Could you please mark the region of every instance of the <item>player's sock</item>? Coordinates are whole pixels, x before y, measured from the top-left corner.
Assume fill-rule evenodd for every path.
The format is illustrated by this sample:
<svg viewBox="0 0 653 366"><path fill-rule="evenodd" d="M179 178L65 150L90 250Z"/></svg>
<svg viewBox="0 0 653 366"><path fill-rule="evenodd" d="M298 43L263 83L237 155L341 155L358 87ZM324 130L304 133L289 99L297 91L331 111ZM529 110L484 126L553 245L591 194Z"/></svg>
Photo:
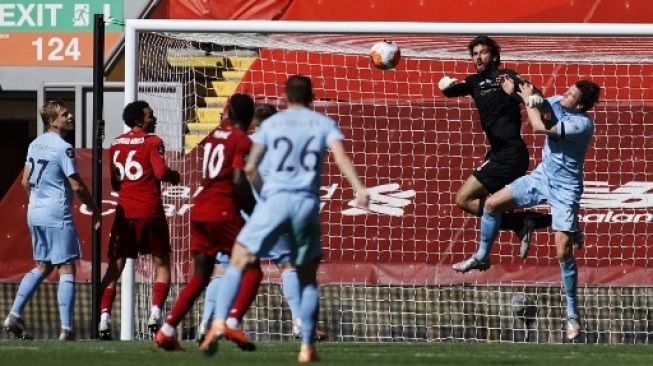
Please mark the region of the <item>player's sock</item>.
<svg viewBox="0 0 653 366"><path fill-rule="evenodd" d="M12 314L18 317L22 316L24 308L35 292L40 284L45 278L42 272L37 268L34 268L23 277L19 286L11 311Z"/></svg>
<svg viewBox="0 0 653 366"><path fill-rule="evenodd" d="M57 295L60 313L61 327L63 328L72 329L73 314L75 298L75 274L61 274L60 277Z"/></svg>
<svg viewBox="0 0 653 366"><path fill-rule="evenodd" d="M103 292L101 300L101 312L111 314L113 302L114 302L116 295L116 288L114 287L106 287Z"/></svg>
<svg viewBox="0 0 653 366"><path fill-rule="evenodd" d="M162 309L164 305L166 299L168 295L169 289L170 288L169 284L162 282L157 282L153 284L152 297L152 307L158 307L158 309Z"/></svg>
<svg viewBox="0 0 653 366"><path fill-rule="evenodd" d="M204 302L204 306L203 313L201 321L201 328L207 330L208 330L215 306L215 299L216 299L220 281L221 279L221 275L211 277L211 280L205 290Z"/></svg>
<svg viewBox="0 0 653 366"><path fill-rule="evenodd" d="M282 290L283 294L287 301L291 312L291 318L295 319L299 318L300 314L299 310L300 306L300 285L296 269L292 268L283 270L281 275L282 279Z"/></svg>
<svg viewBox="0 0 653 366"><path fill-rule="evenodd" d="M190 280L181 290L173 306L166 319L166 323L173 327L177 326L185 316L208 283L209 279L202 276L193 275Z"/></svg>
<svg viewBox="0 0 653 366"><path fill-rule="evenodd" d="M570 317L577 315L577 285L578 273L575 258L573 257L565 261L560 262L562 280L565 290L567 302L566 305L567 316Z"/></svg>
<svg viewBox="0 0 653 366"><path fill-rule="evenodd" d="M214 314L214 320L226 320L230 309L239 289L242 276L243 276L243 270L237 267L230 265L225 272L220 282L219 288L217 292L216 304Z"/></svg>
<svg viewBox="0 0 653 366"><path fill-rule="evenodd" d="M302 344L307 345L312 345L315 341L315 334L316 322L319 305L319 296L317 282L304 284L301 290L300 312L302 321Z"/></svg>
<svg viewBox="0 0 653 366"><path fill-rule="evenodd" d="M228 328L237 329L241 329L241 321L236 318L229 316L226 320L226 324Z"/></svg>
<svg viewBox="0 0 653 366"><path fill-rule="evenodd" d="M166 336L170 337L175 335L176 329L174 326L172 326L166 322L164 322L164 323L161 327L160 331Z"/></svg>
<svg viewBox="0 0 653 366"><path fill-rule="evenodd" d="M263 274L259 265L255 268L245 270L243 273L239 290L230 310L229 317L233 317L241 321L257 295L258 288L262 280Z"/></svg>
<svg viewBox="0 0 653 366"><path fill-rule="evenodd" d="M501 220L501 213L489 213L486 210L481 218L480 239L479 247L475 255L474 255L477 260L485 262L488 258L494 241L499 231Z"/></svg>

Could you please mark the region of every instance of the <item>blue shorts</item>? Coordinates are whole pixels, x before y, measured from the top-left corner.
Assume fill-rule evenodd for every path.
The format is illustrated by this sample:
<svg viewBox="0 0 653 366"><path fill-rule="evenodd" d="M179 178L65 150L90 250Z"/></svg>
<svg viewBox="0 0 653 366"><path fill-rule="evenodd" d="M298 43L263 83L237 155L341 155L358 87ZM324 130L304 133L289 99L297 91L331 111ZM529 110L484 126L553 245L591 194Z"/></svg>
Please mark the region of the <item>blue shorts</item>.
<svg viewBox="0 0 653 366"><path fill-rule="evenodd" d="M74 260L81 257L81 252L80 245L76 228L74 222L66 222L60 227L29 226L32 239L33 255L34 260L38 262L48 262L54 265L65 264L71 263Z"/></svg>
<svg viewBox="0 0 653 366"><path fill-rule="evenodd" d="M544 173L542 165L539 165L531 174L518 178L507 186L514 198L514 202L518 208L524 208L546 203L550 206L550 210L552 217L552 228L554 231L575 232L579 232L578 217L582 192L582 185L550 181Z"/></svg>
<svg viewBox="0 0 653 366"><path fill-rule="evenodd" d="M319 197L302 194L281 192L268 197L263 201L257 204L249 220L245 225L236 240L259 258L269 258L280 237L286 233L290 235L292 250L291 261L299 266L321 257L322 251L320 240Z"/></svg>
<svg viewBox="0 0 653 366"><path fill-rule="evenodd" d="M292 251L293 247L292 242L292 238L289 234L285 233L280 236L278 240L269 252L268 256L260 258L263 260L270 260L274 262L278 265L292 262Z"/></svg>

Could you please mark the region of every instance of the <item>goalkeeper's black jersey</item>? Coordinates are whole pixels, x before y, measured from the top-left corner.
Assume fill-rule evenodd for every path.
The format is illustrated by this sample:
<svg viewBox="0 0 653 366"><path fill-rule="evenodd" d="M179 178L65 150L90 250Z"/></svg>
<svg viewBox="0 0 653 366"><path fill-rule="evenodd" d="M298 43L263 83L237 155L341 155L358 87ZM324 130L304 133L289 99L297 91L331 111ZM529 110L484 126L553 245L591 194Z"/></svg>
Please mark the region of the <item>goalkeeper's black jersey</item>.
<svg viewBox="0 0 653 366"><path fill-rule="evenodd" d="M524 82L520 75L513 70L505 69L503 70L492 70L484 74L474 74L467 77L464 81L442 91L445 96L450 97L470 95L475 101L480 117L482 128L488 138L491 150L489 154L515 154L515 147L519 151L525 151L525 144L521 136L520 98L508 95L502 90L499 80L500 75L508 75L514 80L517 87Z"/></svg>

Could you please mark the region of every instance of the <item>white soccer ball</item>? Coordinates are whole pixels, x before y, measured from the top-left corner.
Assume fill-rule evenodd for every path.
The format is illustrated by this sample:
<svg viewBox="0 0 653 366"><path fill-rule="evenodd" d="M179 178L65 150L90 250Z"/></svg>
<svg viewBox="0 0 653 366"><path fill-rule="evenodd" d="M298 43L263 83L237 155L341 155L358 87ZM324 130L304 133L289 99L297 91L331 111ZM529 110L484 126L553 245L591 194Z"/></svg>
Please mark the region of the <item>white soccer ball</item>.
<svg viewBox="0 0 653 366"><path fill-rule="evenodd" d="M383 70L391 69L397 66L400 60L401 56L401 52L399 47L396 42L386 40L375 43L370 50L370 56L372 64L376 67Z"/></svg>

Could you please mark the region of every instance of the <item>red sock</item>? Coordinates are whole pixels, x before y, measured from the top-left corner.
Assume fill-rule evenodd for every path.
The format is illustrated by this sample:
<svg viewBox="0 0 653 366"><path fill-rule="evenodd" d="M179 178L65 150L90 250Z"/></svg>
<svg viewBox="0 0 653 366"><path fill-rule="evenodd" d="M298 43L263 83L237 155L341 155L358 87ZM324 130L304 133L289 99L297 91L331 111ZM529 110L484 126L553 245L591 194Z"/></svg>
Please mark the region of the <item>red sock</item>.
<svg viewBox="0 0 653 366"><path fill-rule="evenodd" d="M188 283L181 290L166 320L167 324L175 328L181 321L190 309L196 300L201 294L204 289L208 284L210 279L201 277L197 275L193 275Z"/></svg>
<svg viewBox="0 0 653 366"><path fill-rule="evenodd" d="M103 292L101 300L101 312L105 312L111 314L113 302L114 302L116 295L116 288L114 287L106 287Z"/></svg>
<svg viewBox="0 0 653 366"><path fill-rule="evenodd" d="M169 292L169 284L161 282L157 282L153 284L152 303L153 306L157 306L162 309Z"/></svg>
<svg viewBox="0 0 653 366"><path fill-rule="evenodd" d="M258 288L263 276L260 265L253 269L246 270L243 274L239 291L230 311L229 317L233 317L241 321L257 295Z"/></svg>

